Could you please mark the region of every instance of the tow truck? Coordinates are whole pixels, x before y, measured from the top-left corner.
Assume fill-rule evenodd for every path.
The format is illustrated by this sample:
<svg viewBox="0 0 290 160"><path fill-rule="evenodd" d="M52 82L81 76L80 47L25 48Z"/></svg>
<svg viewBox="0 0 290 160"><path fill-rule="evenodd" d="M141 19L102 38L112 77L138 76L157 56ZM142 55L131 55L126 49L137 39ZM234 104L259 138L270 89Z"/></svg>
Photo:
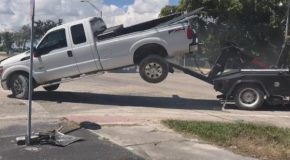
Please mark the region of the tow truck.
<svg viewBox="0 0 290 160"><path fill-rule="evenodd" d="M270 67L259 61L255 58L253 58L244 53L244 50L233 43L230 43L227 47L223 48L221 53L208 75L201 74L199 71L195 71L168 61L170 68L180 70L186 74L213 85L214 89L222 94L216 97L223 103L223 110L227 104L235 104L239 108L245 110L256 110L262 107L265 101L272 105L289 103L290 91L290 74L287 62L290 50L289 29L289 15L290 1L288 1L287 22L286 20L285 40L278 59L274 67ZM238 58L244 63L251 62L251 64L256 66L257 69L253 69L245 67L247 65L243 65L238 69L226 70L226 63L233 58Z"/></svg>

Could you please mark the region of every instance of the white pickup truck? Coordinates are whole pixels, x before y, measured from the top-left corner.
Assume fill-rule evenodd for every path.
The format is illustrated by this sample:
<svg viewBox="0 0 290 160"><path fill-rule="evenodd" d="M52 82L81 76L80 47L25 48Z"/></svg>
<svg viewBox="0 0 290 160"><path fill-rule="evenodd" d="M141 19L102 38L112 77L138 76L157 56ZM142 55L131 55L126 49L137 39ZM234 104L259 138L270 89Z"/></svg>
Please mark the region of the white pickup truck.
<svg viewBox="0 0 290 160"><path fill-rule="evenodd" d="M146 81L152 83L158 83L164 80L170 70L165 58L188 53L190 48L196 44L196 38L193 30L189 22L189 17L194 15L198 10L186 15L176 14L132 26L125 28L121 25L115 27L107 28L104 22L101 18L93 17L58 26L48 31L34 50L34 57L33 78L35 87L42 86L48 91L56 90L61 82L68 79L73 79L99 73L110 70L135 65L139 65L139 71L142 78ZM1 86L6 90L11 90L13 95L18 98L27 98L28 94L29 60L31 53L27 52L8 58L0 63Z"/></svg>

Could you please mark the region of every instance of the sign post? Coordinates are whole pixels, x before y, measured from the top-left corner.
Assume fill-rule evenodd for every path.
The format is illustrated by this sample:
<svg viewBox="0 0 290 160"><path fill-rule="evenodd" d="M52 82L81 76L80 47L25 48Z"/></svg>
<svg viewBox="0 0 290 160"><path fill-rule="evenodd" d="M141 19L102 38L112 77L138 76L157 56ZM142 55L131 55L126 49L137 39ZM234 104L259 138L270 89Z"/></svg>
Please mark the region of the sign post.
<svg viewBox="0 0 290 160"><path fill-rule="evenodd" d="M29 102L28 109L28 115L27 128L26 145L31 145L31 126L32 108L32 102L33 84L33 51L34 33L34 22L35 4L35 0L30 0L30 7L31 25L31 37L30 54L30 65L29 82L29 93L28 98Z"/></svg>

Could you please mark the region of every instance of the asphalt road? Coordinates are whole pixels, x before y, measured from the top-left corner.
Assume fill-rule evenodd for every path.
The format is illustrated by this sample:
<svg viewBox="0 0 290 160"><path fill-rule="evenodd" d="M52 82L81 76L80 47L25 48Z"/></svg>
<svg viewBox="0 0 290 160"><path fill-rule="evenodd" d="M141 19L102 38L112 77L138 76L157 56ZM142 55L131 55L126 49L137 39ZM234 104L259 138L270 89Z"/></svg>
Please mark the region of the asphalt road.
<svg viewBox="0 0 290 160"><path fill-rule="evenodd" d="M140 110L149 112L158 110L164 112L180 113L185 118L190 118L192 113L198 114L199 113L225 115L225 112L220 112L221 106L215 97L219 94L213 90L212 86L201 81L181 73L170 74L168 78L162 83L153 85L145 82L140 78L138 74L125 74L110 73L62 84L58 91L54 92L45 92L41 87L36 89L34 96L34 112L36 115L44 115L48 117L57 117L67 115L84 113L101 110L104 111L112 109L123 109L137 112ZM276 106L278 107L266 107L262 110L258 111L240 111L231 106L226 115L221 117L233 116L236 117L243 115L249 119L252 117L281 117L288 118L290 107ZM26 109L23 101L7 98L11 92L4 91L0 88L0 97L1 101L0 114L5 117L18 117L25 116ZM0 59L5 58L5 55L0 55ZM205 120L211 119L203 116Z"/></svg>
<svg viewBox="0 0 290 160"><path fill-rule="evenodd" d="M132 107L136 108L140 107L153 108L176 109L185 109L218 110L220 109L220 105L215 99L216 94L209 85L187 77L182 74L171 76L164 82L160 84L149 84L143 81L138 74L122 74L110 73L68 83L64 83L57 92L47 92L40 88L37 89L34 96L35 101L45 107L46 110L57 113L68 112L74 112L87 110L104 109L120 107Z"/></svg>
<svg viewBox="0 0 290 160"><path fill-rule="evenodd" d="M38 160L42 159L49 160L81 160L79 159L94 160L96 159L101 160L142 160L144 159L132 153L124 148L99 137L91 132L85 129L66 128L70 131L73 129L73 132L67 133L70 135L82 138L84 140L76 142L65 147L62 147L45 144L40 145L24 146L18 146L15 141L16 137L23 136L27 127L21 123L17 125L8 127L4 129L0 129L0 160ZM50 129L54 129L58 128L58 122L49 122L45 122L37 123L33 123L34 131L42 132L47 131L53 131ZM96 130L101 129L101 127L93 129ZM90 127L91 129L94 127Z"/></svg>
<svg viewBox="0 0 290 160"><path fill-rule="evenodd" d="M128 74L109 73L101 75L61 84L61 87L55 92L46 92L41 87L36 89L34 95L34 103L33 112L35 118L42 118L47 117L52 118L56 118L68 116L79 116L91 114L97 114L101 116L122 116L131 117L137 121L158 121L170 118L176 119L197 120L232 121L246 121L271 124L286 127L290 127L290 107L284 106L266 107L262 110L256 111L242 111L230 106L225 112L221 111L221 105L215 98L218 93L213 90L212 86L199 80L180 73L172 74L162 83L158 84L150 84L143 81L138 74ZM22 118L26 117L26 109L23 102L9 97L10 92L6 91L0 90L1 102L0 113L2 119L15 117ZM5 107L6 103L13 104L13 107Z"/></svg>

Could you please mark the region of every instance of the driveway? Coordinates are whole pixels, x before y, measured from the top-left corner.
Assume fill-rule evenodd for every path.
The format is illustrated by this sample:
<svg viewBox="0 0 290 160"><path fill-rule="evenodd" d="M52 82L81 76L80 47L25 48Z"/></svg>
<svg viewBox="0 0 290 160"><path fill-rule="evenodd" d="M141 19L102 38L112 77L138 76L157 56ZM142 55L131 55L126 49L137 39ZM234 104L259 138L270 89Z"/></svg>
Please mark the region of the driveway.
<svg viewBox="0 0 290 160"><path fill-rule="evenodd" d="M151 121L157 122L163 119L205 120L222 121L246 121L258 123L263 123L275 125L283 127L290 127L290 107L286 106L266 107L262 110L256 111L246 111L238 110L232 106L228 107L226 111L221 111L221 105L215 97L219 94L214 91L211 85L186 75L180 73L172 74L162 83L153 85L145 82L140 78L138 74L127 74L110 73L62 84L58 91L54 92L46 92L40 87L35 90L34 99L34 116L39 118L44 117L54 117L56 118L65 116L78 117L84 115L87 117L99 115L104 123L110 123L112 117L118 117L114 119L125 117L123 121L129 121L126 123L138 123ZM16 116L14 110L10 108L5 109L5 103L13 103L21 109L17 109L17 117L26 116L25 111L21 105L26 102L8 98L10 92L0 89L0 94L2 99L1 115L8 117Z"/></svg>
<svg viewBox="0 0 290 160"><path fill-rule="evenodd" d="M216 97L218 93L214 91L211 85L186 75L179 73L169 75L166 81L160 84L148 84L141 79L138 74L127 74L110 73L62 84L59 90L55 92L47 92L40 88L36 89L34 96L35 110L44 113L58 117L67 116L81 117L83 115L88 117L98 115L101 117L103 122L110 121L108 117L117 117L116 119L124 118L129 123L138 123L152 121L158 122L159 120L169 118L174 119L197 120L230 121L248 121L258 123L263 123L275 125L283 127L290 127L290 107L286 106L266 107L262 110L256 111L241 111L232 106L228 107L226 111L221 111L221 104L217 101Z"/></svg>
<svg viewBox="0 0 290 160"><path fill-rule="evenodd" d="M244 111L238 110L234 107L228 107L226 111L221 111L221 104L214 98L219 94L215 92L210 85L188 76L180 73L169 75L166 81L160 84L149 84L140 79L139 74L128 74L108 73L108 74L91 77L80 80L62 84L58 91L54 92L46 92L41 88L37 88L34 93L33 110L33 121L37 121L56 120L63 117L76 122L84 122L84 121L96 123L102 126L102 130L92 131L96 134L140 155L146 159L187 159L191 157L208 160L214 157L221 157L221 159L251 159L233 153L220 148L209 145L196 139L192 139L184 137L172 131L161 125L160 121L164 119L173 119L194 120L230 122L235 121L244 121L257 123L270 124L282 127L290 127L290 109L284 106L272 107L267 107L263 110L257 111ZM1 110L1 125L6 126L17 123L26 119L26 101L8 98L11 92L0 90ZM167 146L178 146L174 148Z"/></svg>

